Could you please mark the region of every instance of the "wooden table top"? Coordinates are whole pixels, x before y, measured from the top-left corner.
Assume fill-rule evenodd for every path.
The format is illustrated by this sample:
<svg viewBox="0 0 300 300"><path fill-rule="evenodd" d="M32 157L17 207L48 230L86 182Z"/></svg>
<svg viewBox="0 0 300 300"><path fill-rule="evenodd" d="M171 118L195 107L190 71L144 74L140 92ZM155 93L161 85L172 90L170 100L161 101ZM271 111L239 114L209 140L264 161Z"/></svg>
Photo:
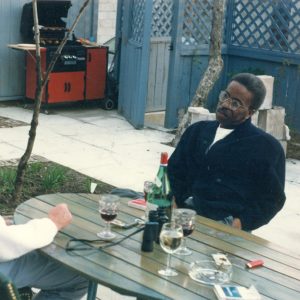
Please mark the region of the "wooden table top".
<svg viewBox="0 0 300 300"><path fill-rule="evenodd" d="M67 203L74 217L72 223L57 235L53 243L40 250L45 254L83 274L90 279L125 295L135 296L141 299L217 299L211 286L206 285L196 282L189 277L188 272L190 263L199 260L210 259L213 253L221 252L226 254L233 266L233 275L230 283L247 287L253 284L264 299L272 299L293 300L300 299L300 264L299 255L249 233L244 232L199 216L196 217L196 228L187 241L189 248L193 250L193 254L189 256L172 256L172 267L178 271L179 275L175 277L166 278L159 275L157 271L166 265L167 254L155 243L153 252L146 253L141 251L142 231L136 234L117 245L103 249L95 249L91 251L77 251L75 255L66 252L65 248L70 238L97 239L96 235L105 225L98 212L98 201L99 195L89 194L58 194L41 195L31 199L18 206L14 217L17 224L24 223L30 219L35 218L45 217L50 207L62 202ZM143 215L143 211L127 206L127 198L122 198L119 208L118 219L128 223ZM265 262L263 267L252 269L247 269L245 265L249 260L261 259ZM113 231L118 233L118 238L124 237L135 231L138 228L124 229L112 227Z"/></svg>

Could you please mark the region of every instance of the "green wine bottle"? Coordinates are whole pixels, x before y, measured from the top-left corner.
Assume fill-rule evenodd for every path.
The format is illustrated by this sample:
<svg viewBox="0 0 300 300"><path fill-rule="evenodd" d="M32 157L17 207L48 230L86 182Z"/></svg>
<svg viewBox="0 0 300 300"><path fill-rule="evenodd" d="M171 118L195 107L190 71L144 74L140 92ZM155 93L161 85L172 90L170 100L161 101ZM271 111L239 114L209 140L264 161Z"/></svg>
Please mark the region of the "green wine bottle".
<svg viewBox="0 0 300 300"><path fill-rule="evenodd" d="M168 153L164 151L161 155L160 166L154 181L154 184L149 195L148 195L147 199L150 203L154 204L159 208L163 208L167 211L167 215L170 215L171 207L172 203L170 195L171 190L170 189L170 185L167 173Z"/></svg>

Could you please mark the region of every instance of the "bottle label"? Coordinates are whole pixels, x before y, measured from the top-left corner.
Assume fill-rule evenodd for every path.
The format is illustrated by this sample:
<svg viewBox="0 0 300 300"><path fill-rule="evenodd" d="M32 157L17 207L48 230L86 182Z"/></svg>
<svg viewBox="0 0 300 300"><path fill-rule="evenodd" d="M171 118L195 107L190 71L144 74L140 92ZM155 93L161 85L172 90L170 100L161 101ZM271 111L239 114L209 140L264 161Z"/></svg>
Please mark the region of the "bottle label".
<svg viewBox="0 0 300 300"><path fill-rule="evenodd" d="M165 208L169 207L171 203L170 202L168 199L162 198L153 198L152 201L152 203L157 205L159 207L165 207Z"/></svg>

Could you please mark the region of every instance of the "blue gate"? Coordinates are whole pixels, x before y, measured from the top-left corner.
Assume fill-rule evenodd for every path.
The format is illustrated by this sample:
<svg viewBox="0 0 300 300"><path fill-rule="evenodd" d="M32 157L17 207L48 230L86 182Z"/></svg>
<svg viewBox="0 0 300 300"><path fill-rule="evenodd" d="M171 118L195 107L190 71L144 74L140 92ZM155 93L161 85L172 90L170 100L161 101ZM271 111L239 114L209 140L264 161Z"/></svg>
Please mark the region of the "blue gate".
<svg viewBox="0 0 300 300"><path fill-rule="evenodd" d="M120 113L125 116L128 121L136 128L141 128L144 124L144 115L146 103L149 60L149 52L152 16L152 1L142 0L128 0L124 1L119 1L119 6L118 13L122 14L117 18L122 20L120 68L119 81L119 91L118 108Z"/></svg>

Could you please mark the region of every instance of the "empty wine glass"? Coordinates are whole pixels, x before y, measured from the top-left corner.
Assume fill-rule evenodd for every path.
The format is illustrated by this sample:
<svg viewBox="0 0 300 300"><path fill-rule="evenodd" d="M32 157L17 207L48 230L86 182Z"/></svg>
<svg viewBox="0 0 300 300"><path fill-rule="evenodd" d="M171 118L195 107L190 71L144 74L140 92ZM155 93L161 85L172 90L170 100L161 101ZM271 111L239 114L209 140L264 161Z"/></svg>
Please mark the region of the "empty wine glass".
<svg viewBox="0 0 300 300"><path fill-rule="evenodd" d="M183 235L183 233L182 226L174 223L174 222L170 223L167 223L163 224L160 235L159 239L160 241L160 245L164 251L168 253L167 260L167 265L166 269L162 269L158 271L159 274L165 276L174 276L178 275L178 273L170 267L171 261L171 254L175 252L180 246L182 241Z"/></svg>
<svg viewBox="0 0 300 300"><path fill-rule="evenodd" d="M110 226L110 222L116 218L117 216L117 208L120 201L119 197L115 195L107 194L102 194L101 196L100 194L99 207L99 212L101 217L105 222L105 229L97 234L98 237L102 239L109 240L113 239L116 235L115 234L111 232Z"/></svg>
<svg viewBox="0 0 300 300"><path fill-rule="evenodd" d="M151 203L148 202L148 197L149 195L152 191L154 183L150 181L144 181L144 189L143 187L144 194L144 198L146 202L145 214L143 218L146 220L148 220L148 215L150 210L153 209Z"/></svg>
<svg viewBox="0 0 300 300"><path fill-rule="evenodd" d="M181 225L183 230L183 235L184 235L181 247L178 248L175 252L175 254L180 255L191 255L192 251L186 247L186 237L190 235L193 231L195 227L195 223L194 222L196 214L196 211L189 209L181 208L183 209L176 209L175 208L173 217L176 224Z"/></svg>

